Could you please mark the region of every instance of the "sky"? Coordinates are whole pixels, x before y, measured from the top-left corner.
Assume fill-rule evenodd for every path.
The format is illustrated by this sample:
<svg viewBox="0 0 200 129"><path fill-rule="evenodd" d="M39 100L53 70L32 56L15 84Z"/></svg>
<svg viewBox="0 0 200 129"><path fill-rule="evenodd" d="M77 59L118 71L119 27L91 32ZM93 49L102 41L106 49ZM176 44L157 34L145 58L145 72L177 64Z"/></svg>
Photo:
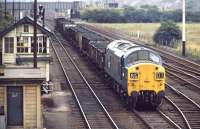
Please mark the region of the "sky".
<svg viewBox="0 0 200 129"><path fill-rule="evenodd" d="M86 1L84 0L36 0L39 2L58 2L58 1L60 2L64 1L65 2L78 1ZM13 0L17 2L17 1L30 2L35 1L33 0ZM9 1L14 1L12 0L6 0ZM0 0L0 1L4 1L5 0Z"/></svg>

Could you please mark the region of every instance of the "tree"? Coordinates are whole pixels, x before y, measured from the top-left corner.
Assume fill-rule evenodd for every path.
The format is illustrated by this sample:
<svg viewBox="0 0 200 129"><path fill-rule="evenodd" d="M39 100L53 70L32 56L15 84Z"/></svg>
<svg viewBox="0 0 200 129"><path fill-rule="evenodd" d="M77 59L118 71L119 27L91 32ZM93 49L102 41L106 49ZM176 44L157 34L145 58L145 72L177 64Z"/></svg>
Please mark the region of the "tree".
<svg viewBox="0 0 200 129"><path fill-rule="evenodd" d="M166 22L162 22L160 27L156 32L153 37L153 39L155 43L168 46L173 47L175 46L175 42L180 41L181 39L181 31L177 25L175 25L177 24L171 21L164 21Z"/></svg>
<svg viewBox="0 0 200 129"><path fill-rule="evenodd" d="M0 3L0 31L5 28L8 24L10 24L11 21L13 21L13 17L9 14L11 13L7 13L6 19L4 16L4 11L2 5L2 3Z"/></svg>

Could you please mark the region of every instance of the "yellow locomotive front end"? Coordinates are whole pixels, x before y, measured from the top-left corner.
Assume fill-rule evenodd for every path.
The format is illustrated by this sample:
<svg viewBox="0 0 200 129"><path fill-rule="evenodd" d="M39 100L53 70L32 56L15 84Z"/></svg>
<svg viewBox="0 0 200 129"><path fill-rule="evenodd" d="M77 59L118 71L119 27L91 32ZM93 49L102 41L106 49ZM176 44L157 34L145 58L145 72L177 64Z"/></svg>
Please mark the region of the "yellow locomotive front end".
<svg viewBox="0 0 200 129"><path fill-rule="evenodd" d="M161 66L155 64L149 63L140 63L142 64L137 64L130 67L128 69L128 89L129 92L127 93L130 95L132 90L133 91L139 92L142 91L152 91L156 93L157 94L160 92L165 90L165 69Z"/></svg>
<svg viewBox="0 0 200 129"><path fill-rule="evenodd" d="M128 84L128 96L137 97L133 99L136 100L137 100L137 104L142 105L149 103L157 107L159 104L160 106L161 101L164 96L165 86L165 78L166 80L165 73L165 68L160 65L155 64L151 63L139 63L128 68L128 80L127 78Z"/></svg>
<svg viewBox="0 0 200 129"><path fill-rule="evenodd" d="M129 101L129 104L134 108L139 105L143 106L146 104L151 104L154 108L158 107L161 103L164 96L165 90L165 82L166 78L164 66L163 68L162 64L162 60L160 56L155 52L151 50L142 48L138 48L134 51L131 51L125 59L126 72L126 77L127 93Z"/></svg>

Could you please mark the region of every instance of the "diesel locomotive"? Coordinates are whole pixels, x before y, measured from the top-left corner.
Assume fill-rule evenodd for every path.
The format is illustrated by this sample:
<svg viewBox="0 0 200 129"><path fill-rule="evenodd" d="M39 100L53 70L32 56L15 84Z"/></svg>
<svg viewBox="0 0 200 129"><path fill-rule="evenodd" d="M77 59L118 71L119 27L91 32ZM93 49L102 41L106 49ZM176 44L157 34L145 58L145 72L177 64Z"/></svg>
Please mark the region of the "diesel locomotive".
<svg viewBox="0 0 200 129"><path fill-rule="evenodd" d="M145 103L149 103L156 107L161 104L161 101L164 96L165 84L165 70L163 66L162 65L162 60L160 56L155 52L147 48L139 46L131 42L122 40L117 40L108 44L105 55L105 64L104 68L106 72L107 73L117 82L119 89L121 85L121 87L127 94L128 98L127 100L130 105L134 108L136 104L140 105L144 105Z"/></svg>
<svg viewBox="0 0 200 129"><path fill-rule="evenodd" d="M124 96L125 100L127 104L131 109L135 109L136 106L140 107L145 105L150 104L156 108L162 103L162 99L165 95L165 79L166 81L165 69L162 65L162 60L158 53L152 50L128 41L124 40L119 40L111 41L95 33L88 30L84 26L78 25L74 26L64 25L60 25L61 28L57 28L63 35L63 36L75 46L79 48L80 51L89 57L92 62L96 64L96 66L100 68L108 77L112 79L112 84L114 88L120 95ZM62 21L62 24L70 24L72 23Z"/></svg>

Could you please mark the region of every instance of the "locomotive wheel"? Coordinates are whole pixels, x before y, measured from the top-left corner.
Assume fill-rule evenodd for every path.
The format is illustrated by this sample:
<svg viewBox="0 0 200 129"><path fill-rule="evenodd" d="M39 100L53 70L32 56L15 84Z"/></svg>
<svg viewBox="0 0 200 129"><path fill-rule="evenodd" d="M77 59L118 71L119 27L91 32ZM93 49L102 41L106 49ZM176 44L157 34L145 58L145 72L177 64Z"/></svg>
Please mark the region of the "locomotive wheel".
<svg viewBox="0 0 200 129"><path fill-rule="evenodd" d="M116 91L116 87L115 82L112 86L114 91L115 93Z"/></svg>
<svg viewBox="0 0 200 129"><path fill-rule="evenodd" d="M114 90L117 95L118 93L118 86L116 82L114 82Z"/></svg>
<svg viewBox="0 0 200 129"><path fill-rule="evenodd" d="M130 97L127 95L126 94L125 103L127 110L131 110L131 105L130 107L131 104L130 99L131 101L131 97Z"/></svg>
<svg viewBox="0 0 200 129"><path fill-rule="evenodd" d="M131 96L131 110L134 111L136 106L137 99L133 96Z"/></svg>
<svg viewBox="0 0 200 129"><path fill-rule="evenodd" d="M127 96L126 92L123 91L122 94L122 98L125 103L126 103L126 98Z"/></svg>
<svg viewBox="0 0 200 129"><path fill-rule="evenodd" d="M153 110L155 110L160 107L161 103L162 105L162 100L157 99L155 100L151 103Z"/></svg>
<svg viewBox="0 0 200 129"><path fill-rule="evenodd" d="M130 102L131 106L131 110L134 111L136 107L138 96L138 95L135 91L133 94L132 92L131 99L131 104Z"/></svg>
<svg viewBox="0 0 200 129"><path fill-rule="evenodd" d="M120 85L116 84L117 88L117 95L118 93L121 98L121 89Z"/></svg>
<svg viewBox="0 0 200 129"><path fill-rule="evenodd" d="M158 99L154 105L153 104L153 109L155 109L159 108L162 103L162 99Z"/></svg>
<svg viewBox="0 0 200 129"><path fill-rule="evenodd" d="M159 107L161 104L156 103L152 105L153 110L156 110L158 107L159 109Z"/></svg>
<svg viewBox="0 0 200 129"><path fill-rule="evenodd" d="M110 86L113 90L113 84L110 80L108 81L107 81L109 88Z"/></svg>
<svg viewBox="0 0 200 129"><path fill-rule="evenodd" d="M154 110L158 109L159 105L152 105L153 110Z"/></svg>
<svg viewBox="0 0 200 129"><path fill-rule="evenodd" d="M158 108L162 103L163 102L164 92L160 92L155 98L155 102L153 104L154 109Z"/></svg>
<svg viewBox="0 0 200 129"><path fill-rule="evenodd" d="M121 100L124 100L124 92L120 86L120 93L119 91L120 94L119 95Z"/></svg>

